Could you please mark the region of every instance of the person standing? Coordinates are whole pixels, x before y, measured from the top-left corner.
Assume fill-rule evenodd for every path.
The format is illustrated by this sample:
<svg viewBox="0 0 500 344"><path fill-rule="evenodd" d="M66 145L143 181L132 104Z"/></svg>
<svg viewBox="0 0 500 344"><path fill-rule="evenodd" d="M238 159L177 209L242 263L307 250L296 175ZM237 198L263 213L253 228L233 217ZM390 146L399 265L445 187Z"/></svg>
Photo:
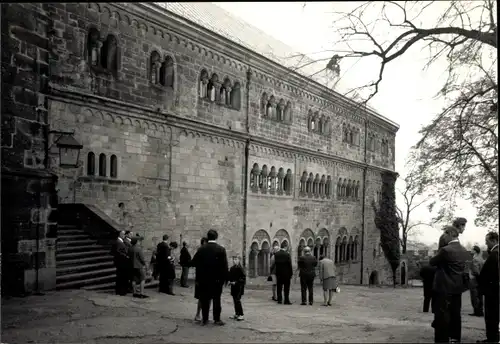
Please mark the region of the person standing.
<svg viewBox="0 0 500 344"><path fill-rule="evenodd" d="M272 299L273 301L277 301L276 289L277 289L276 269L275 262L275 253L279 251L279 246L274 246L270 261L270 277L272 285Z"/></svg>
<svg viewBox="0 0 500 344"><path fill-rule="evenodd" d="M117 295L123 296L127 294L128 286L129 264L129 260L127 248L124 242L125 235L125 231L120 231L113 248L112 252L114 263L116 270L116 278L115 291Z"/></svg>
<svg viewBox="0 0 500 344"><path fill-rule="evenodd" d="M483 306L482 297L479 292L478 285L478 278L484 263L484 261L481 255L481 250L476 244L472 249L473 258L470 265L469 274L469 286L471 302L473 309L473 313L468 315L481 317L484 316L483 310Z"/></svg>
<svg viewBox="0 0 500 344"><path fill-rule="evenodd" d="M435 343L448 342L460 342L461 338L461 317L462 295L467 286L465 285L466 265L470 257L469 253L460 243L458 239L458 234L454 227L444 229L446 234L443 241L446 245L439 249L436 255L430 259L430 265L435 266L436 270L433 286L435 300L433 304L434 308L434 319Z"/></svg>
<svg viewBox="0 0 500 344"><path fill-rule="evenodd" d="M216 242L218 235L217 231L210 229L207 234L208 242L197 251L192 260L192 264L196 269L196 277L198 281L199 297L202 307L202 325L207 325L210 308L210 302L213 302L213 316L214 324L221 326L225 324L221 319L221 296L224 284L227 282L228 268L228 262L225 248L220 245Z"/></svg>
<svg viewBox="0 0 500 344"><path fill-rule="evenodd" d="M180 255L179 262L182 268L181 279L181 287L188 288L187 282L189 273L189 269L192 257L191 256L187 247L187 243L183 242L182 244L183 246L180 252Z"/></svg>
<svg viewBox="0 0 500 344"><path fill-rule="evenodd" d="M486 331L486 340L481 341L484 342L497 343L500 341L499 334L500 311L499 306L500 302L499 291L499 234L496 232L489 232L486 236L485 241L488 248L489 254L481 270L478 281L479 283L480 292L484 295L484 307Z"/></svg>
<svg viewBox="0 0 500 344"><path fill-rule="evenodd" d="M170 295L174 295L172 288L173 279L172 272L173 270L172 265L172 261L171 250L168 241L168 235L163 235L163 241L157 245L156 256L156 260L158 268L159 278L159 293L165 293Z"/></svg>
<svg viewBox="0 0 500 344"><path fill-rule="evenodd" d="M131 262L131 267L133 279L132 280L132 284L133 296L139 298L145 298L149 297L144 294L145 280L145 275L146 263L142 249L138 243L139 238L131 238L131 246L129 249L129 255ZM139 290L137 290L137 286L139 286Z"/></svg>
<svg viewBox="0 0 500 344"><path fill-rule="evenodd" d="M449 235L453 235L453 236L458 238L458 236L464 232L467 222L466 218L458 217L453 221L452 226L446 226L444 230L444 232L439 239L438 245L438 249L446 245L445 244L446 239Z"/></svg>
<svg viewBox="0 0 500 344"><path fill-rule="evenodd" d="M308 293L308 299L309 305L312 305L314 300L313 295L313 289L315 276L315 272L317 264L317 260L311 253L311 248L307 246L303 249L303 254L298 260L299 274L301 290L301 298L302 300L301 305L306 305L306 293Z"/></svg>
<svg viewBox="0 0 500 344"><path fill-rule="evenodd" d="M289 297L290 290L291 280L293 276L293 272L292 261L289 253L286 251L287 247L287 242L283 241L281 244L281 249L275 253L275 264L277 284L277 301L279 305L283 303L289 305L291 304ZM283 292L284 294L284 303L283 300Z"/></svg>
<svg viewBox="0 0 500 344"><path fill-rule="evenodd" d="M420 269L420 276L422 280L423 284L424 301L423 302L423 312L425 313L429 312L429 307L431 310L433 312L432 302L433 286L434 278L436 270L436 267L432 266L426 262Z"/></svg>
<svg viewBox="0 0 500 344"><path fill-rule="evenodd" d="M233 301L235 310L235 314L232 318L239 321L245 320L244 319L243 309L241 299L244 293L244 289L246 282L246 274L243 268L240 263L240 258L237 256L233 256L233 266L229 269L228 280L231 287L231 296L233 297Z"/></svg>
<svg viewBox="0 0 500 344"><path fill-rule="evenodd" d="M127 287L129 292L133 292L132 279L133 281L133 270L131 265L130 264L130 258L129 260L129 267L127 273ZM132 237L133 233L129 230L125 231L124 243L127 249L128 253L132 245L131 242Z"/></svg>
<svg viewBox="0 0 500 344"><path fill-rule="evenodd" d="M331 306L332 296L337 287L336 276L336 270L334 262L329 258L324 256L320 256L319 269L319 278L322 283L323 288L324 300L324 306Z"/></svg>
<svg viewBox="0 0 500 344"><path fill-rule="evenodd" d="M196 322L200 322L201 320L201 312L202 306L199 295L200 295L200 290L198 277L200 276L195 271L195 278L194 297L198 300L197 305L197 309L194 321ZM201 247L207 243L208 239L204 236L201 240L200 247ZM192 260L191 259L190 265L192 268L193 264Z"/></svg>

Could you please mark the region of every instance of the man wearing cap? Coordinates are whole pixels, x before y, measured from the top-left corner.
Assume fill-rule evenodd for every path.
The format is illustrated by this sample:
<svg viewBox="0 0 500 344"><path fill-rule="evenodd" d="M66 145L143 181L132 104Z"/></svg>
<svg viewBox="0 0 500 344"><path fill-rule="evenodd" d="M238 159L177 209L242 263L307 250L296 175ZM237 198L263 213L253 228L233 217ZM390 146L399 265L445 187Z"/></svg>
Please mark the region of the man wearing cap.
<svg viewBox="0 0 500 344"><path fill-rule="evenodd" d="M479 292L478 285L478 279L482 268L484 264L484 261L481 255L481 251L479 247L475 245L472 250L473 257L470 265L469 274L470 277L469 282L469 287L472 307L474 312L468 315L481 317L484 315L483 310L483 306L482 297Z"/></svg>

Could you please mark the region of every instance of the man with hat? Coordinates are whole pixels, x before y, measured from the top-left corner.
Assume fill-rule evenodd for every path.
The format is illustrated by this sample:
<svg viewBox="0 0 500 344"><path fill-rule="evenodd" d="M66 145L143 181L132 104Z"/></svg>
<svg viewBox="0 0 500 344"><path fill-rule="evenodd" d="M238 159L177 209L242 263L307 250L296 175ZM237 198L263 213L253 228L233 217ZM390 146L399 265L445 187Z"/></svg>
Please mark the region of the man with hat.
<svg viewBox="0 0 500 344"><path fill-rule="evenodd" d="M474 312L468 315L481 317L484 316L483 310L483 306L482 297L479 292L478 285L479 287L478 281L481 270L484 264L484 260L482 257L480 248L476 244L472 249L473 258L470 265L469 274L469 287L472 307Z"/></svg>

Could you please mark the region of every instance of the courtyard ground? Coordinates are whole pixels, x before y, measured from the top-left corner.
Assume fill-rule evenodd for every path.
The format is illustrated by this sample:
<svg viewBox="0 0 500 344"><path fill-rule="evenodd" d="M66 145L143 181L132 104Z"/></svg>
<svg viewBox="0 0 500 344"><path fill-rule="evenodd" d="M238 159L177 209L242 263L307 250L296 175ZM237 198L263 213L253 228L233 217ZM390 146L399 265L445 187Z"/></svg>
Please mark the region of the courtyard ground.
<svg viewBox="0 0 500 344"><path fill-rule="evenodd" d="M196 305L192 289L177 288L177 296L161 295L154 290L148 290L149 299L138 299L116 296L112 294L78 290L48 293L42 296L2 299L2 343L98 343L102 344L181 343L216 342L220 343L251 342L296 342L332 343L337 342L433 342L433 332L430 326L432 314L421 313L422 289L418 288L395 289L389 288L372 288L357 286L342 286L341 293L336 294L332 307L320 307L320 288L315 289L316 304L312 306L300 306L300 294L296 286L291 295L292 305L278 305L271 301L269 290L247 290L244 297L245 321L237 322L227 319L233 312L229 289L225 290L223 298L223 320L227 322L225 327L206 326L202 327L193 322ZM463 297L463 319L462 342L473 342L484 337L484 319L466 315L472 310L467 292Z"/></svg>

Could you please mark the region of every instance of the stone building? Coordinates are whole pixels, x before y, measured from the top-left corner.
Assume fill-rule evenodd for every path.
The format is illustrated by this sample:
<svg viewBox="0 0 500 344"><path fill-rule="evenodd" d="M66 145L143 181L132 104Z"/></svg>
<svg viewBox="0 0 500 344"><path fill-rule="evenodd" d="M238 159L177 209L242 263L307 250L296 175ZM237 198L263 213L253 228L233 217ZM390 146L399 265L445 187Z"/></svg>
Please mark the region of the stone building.
<svg viewBox="0 0 500 344"><path fill-rule="evenodd" d="M149 253L165 232L175 241L187 241L193 252L207 229L215 228L229 253L241 255L251 277L268 275L269 253L272 246L286 241L295 262L305 244L313 247L315 255L325 254L335 259L342 283L384 282L391 275L379 246L379 234L374 224L371 202L380 192L382 171L394 171L394 144L398 125L371 110L336 93L322 83L287 68L275 51L292 49L210 3L101 3L2 4L2 244L4 275L9 274L26 290L54 288L55 283L69 287L97 283L109 275L110 267L99 270L96 256L83 256L91 251L106 253L89 242L119 229L129 229L144 236L143 246ZM60 140L82 145L78 167L66 166L62 160L68 152ZM81 261L78 266L58 261L72 254L70 261ZM96 280L79 284L73 281L92 278Z"/></svg>

